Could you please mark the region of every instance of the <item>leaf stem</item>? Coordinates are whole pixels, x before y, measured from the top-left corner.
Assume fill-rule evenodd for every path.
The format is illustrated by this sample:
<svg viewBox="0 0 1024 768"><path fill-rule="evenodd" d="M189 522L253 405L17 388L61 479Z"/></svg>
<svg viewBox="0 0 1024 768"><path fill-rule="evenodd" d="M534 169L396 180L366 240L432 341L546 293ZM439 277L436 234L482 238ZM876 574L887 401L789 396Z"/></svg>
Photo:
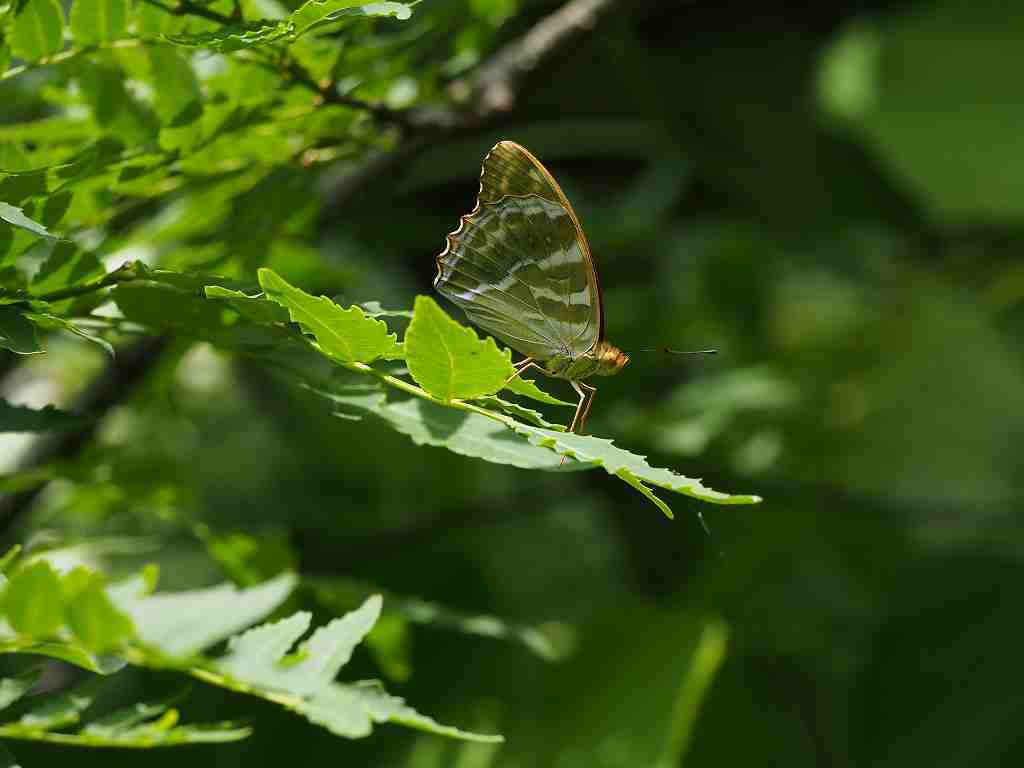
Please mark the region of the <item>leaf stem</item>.
<svg viewBox="0 0 1024 768"><path fill-rule="evenodd" d="M121 283L137 280L141 278L138 262L129 262L115 270L97 279L44 294L26 297L30 300L52 302L87 294Z"/></svg>
<svg viewBox="0 0 1024 768"><path fill-rule="evenodd" d="M372 375L387 385L414 396L427 400L436 404L482 415L497 421L510 428L517 422L513 419L507 416L459 399L454 399L447 401L435 397L419 387L392 375L381 372L364 363L352 362L354 363L341 363L345 367L356 372Z"/></svg>

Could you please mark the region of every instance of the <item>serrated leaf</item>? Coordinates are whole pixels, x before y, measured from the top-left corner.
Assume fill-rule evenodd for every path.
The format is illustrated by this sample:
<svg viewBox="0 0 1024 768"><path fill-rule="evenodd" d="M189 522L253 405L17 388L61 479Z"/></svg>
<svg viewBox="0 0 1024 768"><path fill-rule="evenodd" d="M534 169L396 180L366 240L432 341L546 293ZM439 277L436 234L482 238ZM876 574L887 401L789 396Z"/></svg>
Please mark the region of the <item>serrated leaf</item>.
<svg viewBox="0 0 1024 768"><path fill-rule="evenodd" d="M392 722L454 738L494 742L502 737L478 735L440 724L408 707L401 699L390 696L377 684L347 685L333 682L333 678L349 659L354 648L374 625L380 615L381 597L372 595L357 609L319 629L294 655L283 655L309 626L309 613L298 613L276 623L263 625L232 639L228 654L197 675L208 682L273 701L340 736L358 738L369 735L375 723Z"/></svg>
<svg viewBox="0 0 1024 768"><path fill-rule="evenodd" d="M17 306L0 306L0 349L6 349L19 354L25 355L42 353L46 351L40 346L36 333L35 326L24 317L22 312Z"/></svg>
<svg viewBox="0 0 1024 768"><path fill-rule="evenodd" d="M434 300L426 296L417 296L414 307L414 316L406 332L405 339L406 361L412 378L430 394L444 401L474 398L497 393L514 372L509 355L498 348L493 338L481 340L473 329L461 325L445 313Z"/></svg>
<svg viewBox="0 0 1024 768"><path fill-rule="evenodd" d="M37 561L19 569L11 576L3 593L2 608L9 624L16 631L24 635L43 637L52 636L64 622L64 603L59 576L46 561Z"/></svg>
<svg viewBox="0 0 1024 768"><path fill-rule="evenodd" d="M218 52L225 53L261 45L267 45L290 37L292 29L288 23L275 21L255 21L244 25L226 26L207 32L170 34L163 36L167 41L179 46L197 48L207 48Z"/></svg>
<svg viewBox="0 0 1024 768"><path fill-rule="evenodd" d="M477 403L490 409L505 413L519 420L541 427L562 431L566 428L548 422L539 412L502 399L496 396L488 396L476 399Z"/></svg>
<svg viewBox="0 0 1024 768"><path fill-rule="evenodd" d="M434 734L462 740L482 742L499 743L505 740L499 735L478 734L443 725L409 707L401 698L390 695L377 683L369 682L350 685L334 684L291 708L307 717L310 721L321 725L338 735L350 738L361 738L369 735L375 723L391 722Z"/></svg>
<svg viewBox="0 0 1024 768"><path fill-rule="evenodd" d="M220 743L239 740L248 736L251 730L233 723L179 724L179 713L164 702L149 703L145 702L112 713L85 725L78 732L55 731L79 722L99 693L99 681L90 681L68 692L46 698L20 720L0 725L0 738L44 742L83 747L148 748L198 743Z"/></svg>
<svg viewBox="0 0 1024 768"><path fill-rule="evenodd" d="M76 41L81 46L110 42L122 36L127 28L129 0L74 0L70 15L70 27Z"/></svg>
<svg viewBox="0 0 1024 768"><path fill-rule="evenodd" d="M240 590L228 583L209 588L143 596L134 595L126 590L108 591L115 605L131 618L141 641L172 658L186 657L228 637L262 618L283 602L294 588L296 581L294 574L286 573L259 585Z"/></svg>
<svg viewBox="0 0 1024 768"><path fill-rule="evenodd" d="M504 388L516 394L527 397L541 403L571 407L575 407L576 404L559 399L545 392L539 388L534 380L525 380L521 377L517 376L508 383Z"/></svg>
<svg viewBox="0 0 1024 768"><path fill-rule="evenodd" d="M397 336L389 331L384 322L370 318L357 305L344 310L325 296L315 297L291 285L271 270L264 268L258 271L259 282L267 297L287 309L292 320L297 323L304 332L313 335L320 349L327 355L342 362L371 362L392 350L397 342Z"/></svg>
<svg viewBox="0 0 1024 768"><path fill-rule="evenodd" d="M670 507L652 492L650 485L716 504L752 504L761 502L760 497L753 495L733 495L715 491L703 485L699 478L687 478L668 469L651 467L644 458L616 446L610 440L587 435L554 431L516 422L512 429L528 438L532 444L550 448L561 456L571 457L591 465L602 467L606 472L623 480L643 494L669 517L673 516Z"/></svg>
<svg viewBox="0 0 1024 768"><path fill-rule="evenodd" d="M37 432L70 430L79 428L92 420L77 414L59 410L52 405L48 405L41 409L36 409L25 406L14 406L4 399L0 399L0 433L7 432Z"/></svg>
<svg viewBox="0 0 1024 768"><path fill-rule="evenodd" d="M253 686L283 691L305 697L329 685L350 658L353 651L377 621L381 608L381 598L373 595L358 609L318 629L309 640L301 646L292 663L282 664L282 657L308 628L311 617L309 613L298 613L279 622L255 628L232 640L228 654L216 664L217 671Z"/></svg>
<svg viewBox="0 0 1024 768"><path fill-rule="evenodd" d="M64 13L58 0L26 0L19 7L12 27L11 48L14 55L28 61L34 61L58 52L63 48Z"/></svg>
<svg viewBox="0 0 1024 768"><path fill-rule="evenodd" d="M361 0L309 0L287 17L286 22L294 29L293 34L296 39L320 25L338 20L347 16L387 16L405 20L411 17L411 6L405 3L389 2L366 3Z"/></svg>
<svg viewBox="0 0 1024 768"><path fill-rule="evenodd" d="M59 239L59 236L52 233L42 224L33 220L25 215L22 208L17 207L0 201L0 219L15 227L29 232L40 237L52 239Z"/></svg>
<svg viewBox="0 0 1024 768"><path fill-rule="evenodd" d="M418 445L428 445L446 448L457 454L521 468L574 471L587 467L575 462L561 463L560 459L545 448L531 444L526 440L515 436L508 426L482 415L448 408L436 403L417 398L391 403L387 402L381 389L327 392L310 386L310 390L330 400L346 411L369 412L381 418L393 428L409 437Z"/></svg>
<svg viewBox="0 0 1024 768"><path fill-rule="evenodd" d="M204 287L204 293L208 299L224 301L240 314L256 323L267 324L285 322L289 322L289 314L286 309L261 295L253 296L217 285L209 285Z"/></svg>

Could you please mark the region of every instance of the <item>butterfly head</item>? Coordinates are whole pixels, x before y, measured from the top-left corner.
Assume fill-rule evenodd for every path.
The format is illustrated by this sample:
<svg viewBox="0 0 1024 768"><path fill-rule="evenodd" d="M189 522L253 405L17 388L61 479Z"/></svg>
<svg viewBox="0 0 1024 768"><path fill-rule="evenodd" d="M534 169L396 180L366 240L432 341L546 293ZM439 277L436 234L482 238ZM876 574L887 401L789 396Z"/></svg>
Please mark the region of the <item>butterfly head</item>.
<svg viewBox="0 0 1024 768"><path fill-rule="evenodd" d="M617 374L629 362L629 357L622 350L607 342L601 339L594 347L593 354L597 361L599 366L596 375L608 376Z"/></svg>

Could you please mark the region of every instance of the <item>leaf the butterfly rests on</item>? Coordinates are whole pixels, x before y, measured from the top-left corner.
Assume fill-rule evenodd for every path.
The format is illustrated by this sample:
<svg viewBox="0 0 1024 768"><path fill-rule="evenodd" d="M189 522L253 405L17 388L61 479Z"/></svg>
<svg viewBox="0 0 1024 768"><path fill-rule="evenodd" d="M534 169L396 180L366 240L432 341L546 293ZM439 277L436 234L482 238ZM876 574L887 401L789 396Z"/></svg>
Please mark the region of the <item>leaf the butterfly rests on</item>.
<svg viewBox="0 0 1024 768"><path fill-rule="evenodd" d="M527 357L516 369L517 377L531 367L541 368L545 373L569 380L580 398L570 431L581 431L596 389L580 382L590 376L616 374L629 358L604 339L603 307L596 266L575 212L554 178L532 154L514 142L501 141L483 159L477 205L447 237L445 250L437 257L438 271L434 287L462 308L472 321Z"/></svg>

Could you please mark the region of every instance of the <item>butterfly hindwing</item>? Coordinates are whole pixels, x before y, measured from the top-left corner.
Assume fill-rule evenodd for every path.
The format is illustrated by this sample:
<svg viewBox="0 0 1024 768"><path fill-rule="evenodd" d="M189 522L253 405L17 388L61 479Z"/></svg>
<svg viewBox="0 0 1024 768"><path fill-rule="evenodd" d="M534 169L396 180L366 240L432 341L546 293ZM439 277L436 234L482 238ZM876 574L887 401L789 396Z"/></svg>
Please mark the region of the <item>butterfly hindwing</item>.
<svg viewBox="0 0 1024 768"><path fill-rule="evenodd" d="M601 300L594 265L582 230L562 191L539 162L524 149L511 142L501 142L485 157L477 206L448 237L447 249L438 257L439 272L435 282L437 290L460 306L474 322L529 358L544 360L557 356L576 357L592 348L601 336Z"/></svg>

